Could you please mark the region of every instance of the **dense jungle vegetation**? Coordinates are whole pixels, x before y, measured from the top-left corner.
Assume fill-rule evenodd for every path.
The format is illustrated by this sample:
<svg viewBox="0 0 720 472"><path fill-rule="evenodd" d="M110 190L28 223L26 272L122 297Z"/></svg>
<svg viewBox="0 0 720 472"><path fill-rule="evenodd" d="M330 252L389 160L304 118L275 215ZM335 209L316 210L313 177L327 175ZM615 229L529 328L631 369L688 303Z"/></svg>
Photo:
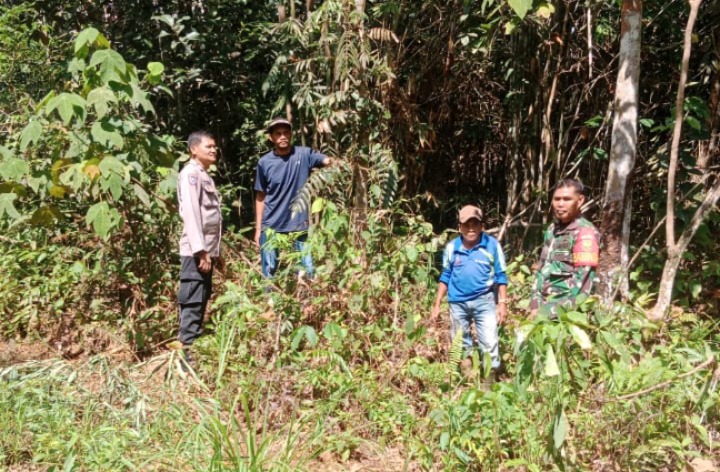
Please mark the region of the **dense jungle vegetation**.
<svg viewBox="0 0 720 472"><path fill-rule="evenodd" d="M720 5L717 1L483 0L176 0L4 0L0 6L0 463L5 470L195 470L199 471L474 470L713 471L720 467L719 319L720 313L720 215L716 199L720 192ZM436 254L454 233L457 208L464 203L479 203L489 216L488 230L502 241L509 262L509 321L501 330L501 353L507 370L500 382L487 384L488 364L475 356L471 376L459 372L461 345L447 335L449 321L427 322L438 276ZM610 296L587 298L555 320L526 321L531 279L544 227L550 222L549 195L556 180L577 176L590 188L586 215L608 235L607 221L625 221L622 246L629 258L620 267L621 286ZM216 274L207 335L198 340L198 372L184 374L176 347L179 218L175 198L176 175L188 157L184 139L197 128L215 133L222 151L214 175L224 197L226 271ZM292 253L267 293L252 241L252 191L257 160L269 147L263 128L277 114L295 122L295 140L337 157L337 165L310 178L297 204L311 208L313 227L309 241L318 269L314 280L296 280ZM618 168L613 153L626 58L620 53L635 14L641 21L635 127L623 218L609 207L606 186ZM672 306L650 315L659 293L672 294ZM669 272L675 285L660 290ZM677 255L677 272L667 265Z"/></svg>

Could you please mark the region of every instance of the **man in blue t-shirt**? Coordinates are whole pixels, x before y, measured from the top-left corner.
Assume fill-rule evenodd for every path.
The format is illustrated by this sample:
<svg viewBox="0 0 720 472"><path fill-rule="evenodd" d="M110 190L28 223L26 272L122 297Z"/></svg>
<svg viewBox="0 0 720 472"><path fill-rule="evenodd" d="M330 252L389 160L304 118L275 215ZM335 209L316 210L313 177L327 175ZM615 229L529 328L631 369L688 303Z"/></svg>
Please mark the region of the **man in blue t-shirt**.
<svg viewBox="0 0 720 472"><path fill-rule="evenodd" d="M255 186L256 194L255 200L256 226L254 242L261 250L262 273L266 277L272 277L277 269L278 263L278 253L276 248L267 247L267 230L271 229L274 233L293 234L295 249L302 252L309 224L308 209L293 215L290 205L309 177L312 169L332 164L332 159L310 148L292 145L292 125L287 119L275 118L268 127L269 138L275 148L260 158L258 163ZM313 272L312 259L308 253L302 257L302 263L309 277Z"/></svg>
<svg viewBox="0 0 720 472"><path fill-rule="evenodd" d="M439 279L437 295L431 313L431 319L435 320L439 316L441 301L447 296L450 308L451 328L451 335L453 339L458 331L462 332L463 345L465 354L470 354L474 346L470 326L474 324L480 348L483 353L489 353L492 360L492 368L496 370L500 367L498 340L498 323L503 323L506 316L507 292L506 262L502 248L496 239L484 232L482 211L476 206L466 205L459 212L459 228L460 236L447 244L443 257L443 268ZM497 288L497 301L495 295L495 288Z"/></svg>

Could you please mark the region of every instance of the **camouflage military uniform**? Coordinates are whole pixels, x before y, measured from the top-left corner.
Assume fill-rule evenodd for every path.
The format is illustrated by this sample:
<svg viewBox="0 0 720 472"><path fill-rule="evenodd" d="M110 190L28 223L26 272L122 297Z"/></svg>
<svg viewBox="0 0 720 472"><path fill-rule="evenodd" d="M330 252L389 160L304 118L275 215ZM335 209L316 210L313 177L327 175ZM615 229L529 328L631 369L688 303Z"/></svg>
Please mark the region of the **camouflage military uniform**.
<svg viewBox="0 0 720 472"><path fill-rule="evenodd" d="M557 305L568 307L572 305L580 293L590 294L599 257L599 233L593 224L581 216L572 222L565 225L558 223L552 224L545 233L543 246L532 294L531 309L547 308L552 318L557 317Z"/></svg>

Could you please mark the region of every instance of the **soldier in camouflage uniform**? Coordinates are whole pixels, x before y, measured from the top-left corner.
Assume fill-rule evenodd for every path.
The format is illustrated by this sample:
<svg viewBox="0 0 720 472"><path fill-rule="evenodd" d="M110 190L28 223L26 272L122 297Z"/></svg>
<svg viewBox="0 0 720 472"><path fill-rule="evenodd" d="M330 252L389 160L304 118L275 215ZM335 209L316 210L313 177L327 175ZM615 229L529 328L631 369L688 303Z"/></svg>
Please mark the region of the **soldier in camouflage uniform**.
<svg viewBox="0 0 720 472"><path fill-rule="evenodd" d="M578 180L567 179L559 182L553 194L552 208L556 221L545 231L543 248L537 270L531 301L531 319L535 316L538 310L546 310L551 318L557 317L557 306L571 307L580 293L590 294L592 288L599 257L599 233L593 224L581 215L581 208L585 200L584 187Z"/></svg>

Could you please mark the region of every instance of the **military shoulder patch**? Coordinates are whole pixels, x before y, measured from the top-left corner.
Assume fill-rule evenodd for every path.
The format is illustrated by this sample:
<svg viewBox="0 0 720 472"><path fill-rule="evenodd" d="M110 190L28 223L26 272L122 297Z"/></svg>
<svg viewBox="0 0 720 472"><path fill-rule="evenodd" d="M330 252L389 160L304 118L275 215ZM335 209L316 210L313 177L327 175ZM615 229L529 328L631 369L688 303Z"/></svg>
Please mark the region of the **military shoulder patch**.
<svg viewBox="0 0 720 472"><path fill-rule="evenodd" d="M188 180L191 185L196 185L198 181L198 177L197 174L193 173L190 173L188 176Z"/></svg>
<svg viewBox="0 0 720 472"><path fill-rule="evenodd" d="M586 266L597 267L599 260L599 242L594 228L585 227L579 229L573 250L573 262L575 266Z"/></svg>

